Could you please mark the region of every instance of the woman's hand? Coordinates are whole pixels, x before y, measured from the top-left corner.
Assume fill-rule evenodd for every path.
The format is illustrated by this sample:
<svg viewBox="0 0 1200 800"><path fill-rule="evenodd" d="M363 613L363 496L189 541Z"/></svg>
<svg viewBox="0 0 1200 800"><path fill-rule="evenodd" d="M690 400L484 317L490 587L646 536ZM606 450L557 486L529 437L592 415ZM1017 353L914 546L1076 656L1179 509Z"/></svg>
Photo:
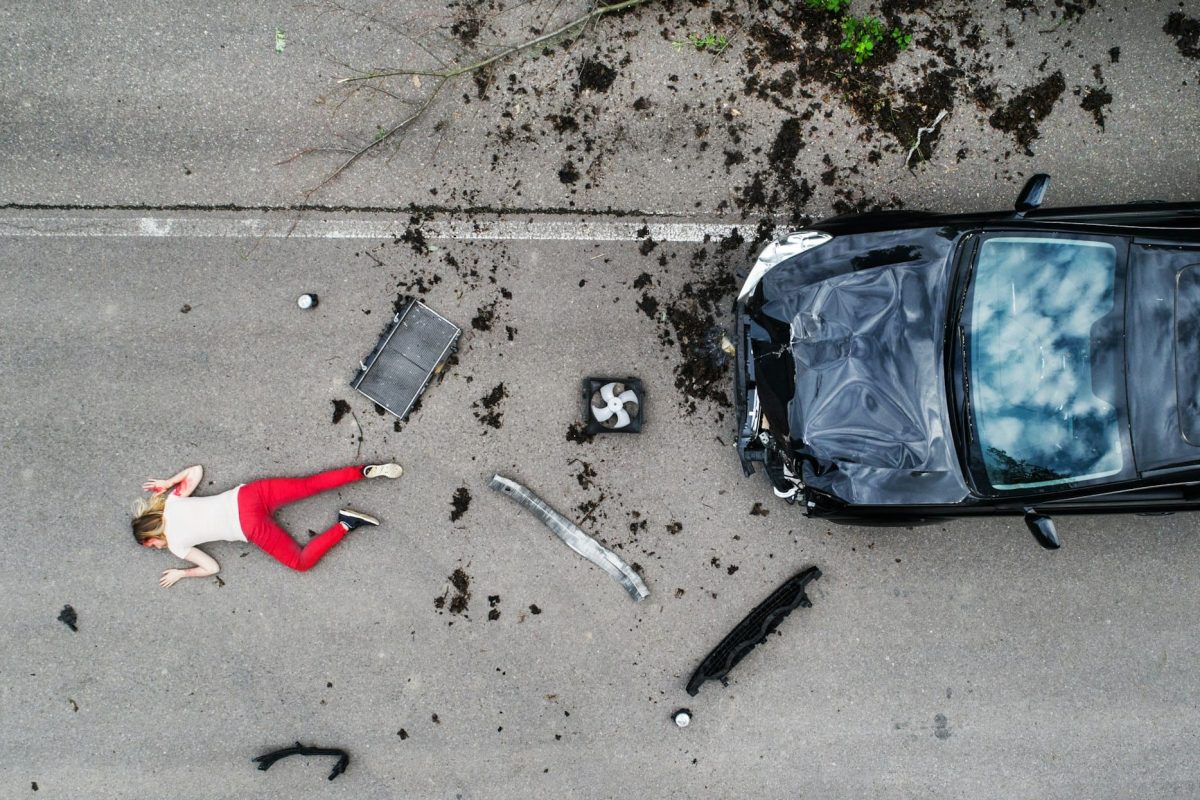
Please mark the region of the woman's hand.
<svg viewBox="0 0 1200 800"><path fill-rule="evenodd" d="M155 479L147 479L143 485L143 490L156 494L163 492L170 488L173 484L169 480Z"/></svg>
<svg viewBox="0 0 1200 800"><path fill-rule="evenodd" d="M181 579L186 576L186 571L179 569L167 569L162 574L160 581L160 586L164 588L169 588Z"/></svg>

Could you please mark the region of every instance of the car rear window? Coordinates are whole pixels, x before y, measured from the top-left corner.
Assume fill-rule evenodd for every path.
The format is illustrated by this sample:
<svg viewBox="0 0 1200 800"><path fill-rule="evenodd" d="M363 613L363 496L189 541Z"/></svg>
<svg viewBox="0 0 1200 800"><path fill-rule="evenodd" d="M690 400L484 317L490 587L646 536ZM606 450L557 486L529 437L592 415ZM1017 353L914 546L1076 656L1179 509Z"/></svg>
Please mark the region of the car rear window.
<svg viewBox="0 0 1200 800"><path fill-rule="evenodd" d="M1200 445L1200 264L1187 266L1178 273L1176 295L1175 365L1177 386L1177 405L1182 436L1189 444Z"/></svg>
<svg viewBox="0 0 1200 800"><path fill-rule="evenodd" d="M983 240L977 256L970 297L969 348L969 393L974 429L988 482L998 491L1033 489L1110 477L1124 469L1117 409L1093 392L1093 325L1113 311L1117 266L1117 250L1106 242L1073 239L1000 236Z"/></svg>

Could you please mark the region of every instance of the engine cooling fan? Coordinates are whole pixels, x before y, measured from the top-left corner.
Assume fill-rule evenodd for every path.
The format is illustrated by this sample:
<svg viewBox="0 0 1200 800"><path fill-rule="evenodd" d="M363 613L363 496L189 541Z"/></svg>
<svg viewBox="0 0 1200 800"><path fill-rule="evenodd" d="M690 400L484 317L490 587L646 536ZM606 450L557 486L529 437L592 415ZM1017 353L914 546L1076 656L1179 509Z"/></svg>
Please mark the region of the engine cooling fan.
<svg viewBox="0 0 1200 800"><path fill-rule="evenodd" d="M643 420L644 390L641 382L634 378L615 379L590 377L584 380L583 393L584 397L586 430L588 434L607 433L635 433L640 431Z"/></svg>

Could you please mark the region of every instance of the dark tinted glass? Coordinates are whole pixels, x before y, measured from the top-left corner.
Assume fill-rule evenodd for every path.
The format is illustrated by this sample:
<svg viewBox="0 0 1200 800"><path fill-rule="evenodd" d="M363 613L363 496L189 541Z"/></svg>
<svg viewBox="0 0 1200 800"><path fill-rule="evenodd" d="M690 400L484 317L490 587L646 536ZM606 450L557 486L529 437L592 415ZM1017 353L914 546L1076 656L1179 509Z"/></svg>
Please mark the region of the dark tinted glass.
<svg viewBox="0 0 1200 800"><path fill-rule="evenodd" d="M1177 403L1181 431L1186 441L1194 445L1200 445L1200 265L1191 265L1180 271L1177 281L1176 298L1175 364L1178 394Z"/></svg>

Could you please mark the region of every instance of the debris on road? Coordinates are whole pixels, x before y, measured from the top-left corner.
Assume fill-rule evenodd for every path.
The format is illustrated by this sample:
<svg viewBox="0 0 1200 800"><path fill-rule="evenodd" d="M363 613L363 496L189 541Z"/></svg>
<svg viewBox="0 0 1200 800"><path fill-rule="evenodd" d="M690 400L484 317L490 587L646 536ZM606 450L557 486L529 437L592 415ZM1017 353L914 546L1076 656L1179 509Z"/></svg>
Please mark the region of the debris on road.
<svg viewBox="0 0 1200 800"><path fill-rule="evenodd" d="M577 444L591 444L594 440L594 436L588 433L586 424L581 424L577 422L570 424L567 429L565 437L567 441L573 442Z"/></svg>
<svg viewBox="0 0 1200 800"><path fill-rule="evenodd" d="M452 614L462 614L468 610L471 595L470 588L470 577L462 568L457 568L448 579L456 594L450 599L449 610ZM445 604L446 593L435 599L435 608L441 609Z"/></svg>
<svg viewBox="0 0 1200 800"><path fill-rule="evenodd" d="M324 748L313 746L304 746L298 740L294 746L283 748L256 757L251 760L257 763L259 771L267 771L276 761L295 755L306 755L338 756L338 760L328 777L330 781L334 780L337 776L345 772L350 760L349 754L345 750L338 748Z"/></svg>
<svg viewBox="0 0 1200 800"><path fill-rule="evenodd" d="M452 508L449 519L452 522L459 520L468 510L471 500L471 496L469 490L465 485L457 489L452 498Z"/></svg>
<svg viewBox="0 0 1200 800"><path fill-rule="evenodd" d="M639 433L643 422L644 388L641 382L635 378L622 379L589 377L583 381L586 433L590 435L607 432L620 433Z"/></svg>
<svg viewBox="0 0 1200 800"><path fill-rule="evenodd" d="M355 389L402 420L406 417L435 374L440 371L455 349L461 333L460 328L419 301L412 300L394 318L371 353L360 363L358 373L350 385Z"/></svg>
<svg viewBox="0 0 1200 800"><path fill-rule="evenodd" d="M711 680L720 680L725 686L727 674L757 645L765 642L767 636L797 607L812 607L805 591L808 583L821 577L821 571L814 565L788 579L743 619L704 659L689 679L686 690L689 695L695 696L704 682Z"/></svg>
<svg viewBox="0 0 1200 800"><path fill-rule="evenodd" d="M687 727L691 721L691 713L689 709L685 708L681 708L673 713L672 718L676 725L681 728Z"/></svg>
<svg viewBox="0 0 1200 800"><path fill-rule="evenodd" d="M622 585L635 602L639 602L649 595L649 591L638 573L618 556L591 538L573 523L551 508L534 493L519 483L495 473L490 482L490 488L508 496L535 515L574 551L602 569Z"/></svg>
<svg viewBox="0 0 1200 800"><path fill-rule="evenodd" d="M937 115L929 126L924 126L918 127L916 134L916 141L909 150L905 159L905 166L911 168L911 163L914 155L922 155L922 160L927 160L927 157L920 150L922 142L922 137L926 134L934 134L948 113L947 109L942 109Z"/></svg>
<svg viewBox="0 0 1200 800"><path fill-rule="evenodd" d="M502 381L494 387L486 394L471 404L476 419L484 425L499 430L503 424L503 413L502 402L510 395Z"/></svg>
<svg viewBox="0 0 1200 800"><path fill-rule="evenodd" d="M319 302L318 295L310 293L306 293L299 296L297 304L300 309L311 309L316 307Z"/></svg>
<svg viewBox="0 0 1200 800"><path fill-rule="evenodd" d="M71 605L67 604L63 608L57 618L57 619L65 624L74 632L78 632L77 621L77 614Z"/></svg>

